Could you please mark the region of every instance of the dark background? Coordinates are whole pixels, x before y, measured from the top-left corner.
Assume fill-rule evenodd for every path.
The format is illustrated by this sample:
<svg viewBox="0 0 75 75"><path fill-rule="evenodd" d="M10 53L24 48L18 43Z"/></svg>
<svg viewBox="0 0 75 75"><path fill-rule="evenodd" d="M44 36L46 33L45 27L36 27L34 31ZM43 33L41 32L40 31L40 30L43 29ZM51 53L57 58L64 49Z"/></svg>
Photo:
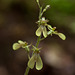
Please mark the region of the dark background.
<svg viewBox="0 0 75 75"><path fill-rule="evenodd" d="M36 42L37 36L36 38L35 32L37 28L37 24L35 23L38 19L38 14L39 12L37 4L35 0L0 0L0 75L23 75L25 71L27 64L28 58L27 60L27 55L25 51L21 49L16 51L13 51L12 47L13 43L18 41L19 40L27 41L27 42L35 44ZM50 20L49 23L49 24L53 26L53 27L56 26L58 31L64 33L66 35L66 39L65 41L61 40L58 36L54 35L52 37L50 36L46 39L40 43L40 48L42 45L42 49L40 53L40 54L42 58L44 65L43 69L41 71L37 71L35 68L32 70L30 70L29 75L75 75L75 0L40 0L41 5L42 5L44 8L46 4L50 4L51 6L51 7L44 15L46 18Z"/></svg>

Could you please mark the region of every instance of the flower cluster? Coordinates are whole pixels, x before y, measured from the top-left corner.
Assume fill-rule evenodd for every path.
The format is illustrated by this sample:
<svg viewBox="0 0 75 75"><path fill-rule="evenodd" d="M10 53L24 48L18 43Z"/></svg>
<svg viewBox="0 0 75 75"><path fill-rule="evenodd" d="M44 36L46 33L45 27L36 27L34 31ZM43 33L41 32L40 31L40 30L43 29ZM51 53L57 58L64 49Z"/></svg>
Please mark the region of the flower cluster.
<svg viewBox="0 0 75 75"><path fill-rule="evenodd" d="M43 68L43 64L42 60L40 56L40 49L42 48L38 48L39 43L50 35L52 36L53 34L57 35L63 40L67 39L65 38L67 37L63 34L56 31L56 27L52 27L52 26L48 24L49 20L46 20L45 17L42 17L44 13L45 11L46 13L46 11L50 6L51 5L47 5L42 11L42 6L40 6L39 0L36 0L36 1L38 5L40 10L39 13L39 19L36 23L38 24L38 27L36 31L36 36L38 36L38 37L37 41L35 45L30 45L32 44L29 45L26 41L24 42L20 40L16 43L13 44L13 50L19 50L17 49L22 48L26 50L28 54L29 61L28 62L28 67L27 67L25 75L29 75L28 74L30 68L33 69L34 67L35 66L37 70L41 70ZM32 52L32 56L30 56L31 50ZM41 37L42 36L44 37Z"/></svg>
<svg viewBox="0 0 75 75"><path fill-rule="evenodd" d="M39 25L37 31L36 29L36 34L37 36L41 36L43 33L44 38L45 38L49 35L55 34L59 36L62 40L65 40L66 38L64 34L60 33L59 34L56 30L55 32L56 27L51 28L53 27L52 26L46 23L50 20L45 20L45 17L41 17L43 18L39 21L35 23L39 24L40 22L40 27Z"/></svg>
<svg viewBox="0 0 75 75"><path fill-rule="evenodd" d="M38 25L40 22L40 25L36 31L36 35L38 36L42 36L41 35L43 32L43 36L46 37L47 37L47 29L46 28L48 20L47 19L46 21L44 16L40 21L37 22Z"/></svg>
<svg viewBox="0 0 75 75"><path fill-rule="evenodd" d="M27 52L31 52L29 51L32 50L33 52L31 59L29 55L28 67L32 69L34 68L36 62L36 68L37 70L41 70L43 67L43 63L41 58L39 54L41 48L37 48L36 46L30 45L29 46L27 42L24 42L20 40L19 39L18 43L14 43L13 46L13 50L18 50L20 48L24 48ZM31 46L32 46L32 48L31 50L30 47Z"/></svg>

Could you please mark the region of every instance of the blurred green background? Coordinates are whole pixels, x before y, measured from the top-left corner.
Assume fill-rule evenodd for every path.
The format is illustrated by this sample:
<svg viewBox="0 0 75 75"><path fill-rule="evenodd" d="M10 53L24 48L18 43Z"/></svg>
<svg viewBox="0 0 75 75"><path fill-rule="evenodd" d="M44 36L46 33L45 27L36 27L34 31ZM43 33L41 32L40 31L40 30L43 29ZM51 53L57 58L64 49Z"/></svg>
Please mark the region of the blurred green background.
<svg viewBox="0 0 75 75"><path fill-rule="evenodd" d="M13 43L18 41L19 40L27 41L27 42L35 44L36 42L37 37L35 36L35 32L37 28L37 26L35 22L38 20L38 16L39 10L37 4L35 0L0 0L0 75L23 75L25 71L26 65L28 60L27 57L25 50L19 49L21 50L13 51L12 47ZM58 31L64 33L66 35L67 39L65 41L61 40L58 36L54 35L49 37L40 43L40 48L42 45L42 49L40 53L40 54L42 57L43 63L44 61L44 66L42 70L40 71L35 70L37 69L30 70L30 71L29 75L64 75L75 75L75 0L40 0L41 5L44 7L48 4L51 6L49 10L44 14L45 18L50 20L49 23L49 24L53 26L53 27L56 26Z"/></svg>

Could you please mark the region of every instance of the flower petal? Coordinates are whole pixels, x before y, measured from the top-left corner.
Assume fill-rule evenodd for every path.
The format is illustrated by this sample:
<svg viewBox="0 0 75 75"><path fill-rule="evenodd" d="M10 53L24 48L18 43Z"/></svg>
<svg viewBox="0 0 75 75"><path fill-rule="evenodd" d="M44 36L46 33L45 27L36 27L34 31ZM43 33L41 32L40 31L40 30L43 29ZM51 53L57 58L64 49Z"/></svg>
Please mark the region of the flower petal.
<svg viewBox="0 0 75 75"><path fill-rule="evenodd" d="M39 36L41 35L41 30L42 32L41 27L41 25L36 31L36 35Z"/></svg>
<svg viewBox="0 0 75 75"><path fill-rule="evenodd" d="M52 29L51 25L47 25L47 27L50 31Z"/></svg>
<svg viewBox="0 0 75 75"><path fill-rule="evenodd" d="M46 39L47 35L47 30L45 26L43 29L43 35Z"/></svg>
<svg viewBox="0 0 75 75"><path fill-rule="evenodd" d="M60 33L58 33L58 36L63 40L67 39L66 38L66 36L64 34Z"/></svg>
<svg viewBox="0 0 75 75"><path fill-rule="evenodd" d="M37 70L41 70L43 67L43 63L41 58L39 54L37 57L36 66L36 68Z"/></svg>
<svg viewBox="0 0 75 75"><path fill-rule="evenodd" d="M14 43L13 46L13 50L16 50L20 48L21 47L20 44L16 43Z"/></svg>
<svg viewBox="0 0 75 75"><path fill-rule="evenodd" d="M24 44L24 42L20 40L19 39L18 43L23 44Z"/></svg>
<svg viewBox="0 0 75 75"><path fill-rule="evenodd" d="M30 59L28 62L28 67L32 69L34 68L35 62L35 53Z"/></svg>

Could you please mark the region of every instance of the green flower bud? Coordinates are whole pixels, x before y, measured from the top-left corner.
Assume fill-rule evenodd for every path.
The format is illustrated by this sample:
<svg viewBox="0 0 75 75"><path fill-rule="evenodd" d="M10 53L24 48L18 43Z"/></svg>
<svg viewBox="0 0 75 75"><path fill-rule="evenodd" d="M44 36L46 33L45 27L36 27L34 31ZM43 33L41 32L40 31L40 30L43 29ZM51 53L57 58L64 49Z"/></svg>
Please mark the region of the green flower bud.
<svg viewBox="0 0 75 75"><path fill-rule="evenodd" d="M50 5L48 5L44 8L43 13L49 8L50 8Z"/></svg>
<svg viewBox="0 0 75 75"><path fill-rule="evenodd" d="M37 3L39 3L39 0L36 0Z"/></svg>
<svg viewBox="0 0 75 75"><path fill-rule="evenodd" d="M46 7L46 11L49 7L50 9L50 5L47 5Z"/></svg>

